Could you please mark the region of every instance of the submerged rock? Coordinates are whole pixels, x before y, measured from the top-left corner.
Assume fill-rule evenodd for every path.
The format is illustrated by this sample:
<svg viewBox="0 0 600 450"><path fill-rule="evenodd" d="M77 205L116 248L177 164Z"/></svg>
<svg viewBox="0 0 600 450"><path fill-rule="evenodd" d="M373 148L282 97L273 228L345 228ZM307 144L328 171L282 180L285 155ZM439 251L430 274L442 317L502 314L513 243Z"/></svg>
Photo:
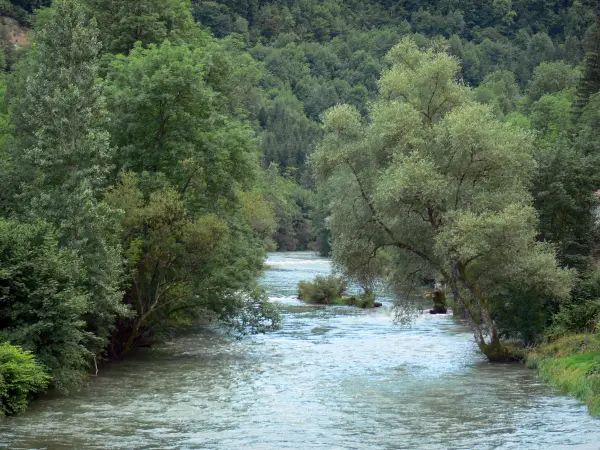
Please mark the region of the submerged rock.
<svg viewBox="0 0 600 450"><path fill-rule="evenodd" d="M374 302L373 306L374 308L378 308L383 306L381 302Z"/></svg>

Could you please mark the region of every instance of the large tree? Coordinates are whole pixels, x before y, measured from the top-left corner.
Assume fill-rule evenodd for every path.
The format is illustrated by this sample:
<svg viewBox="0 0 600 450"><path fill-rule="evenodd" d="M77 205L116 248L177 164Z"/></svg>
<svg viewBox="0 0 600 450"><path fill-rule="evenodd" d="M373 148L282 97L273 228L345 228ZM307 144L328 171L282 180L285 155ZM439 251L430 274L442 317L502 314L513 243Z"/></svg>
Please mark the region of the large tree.
<svg viewBox="0 0 600 450"><path fill-rule="evenodd" d="M114 151L109 142L109 135L104 129L106 114L105 104L98 78L98 65L100 50L99 33L94 20L89 17L83 4L76 0L56 0L52 7L42 11L38 17L32 46L16 72L11 116L15 131L15 141L12 147L13 180L21 189L12 205L12 213L24 220L45 220L57 226L61 246L72 250L81 258L85 275L90 304L82 318L87 324L87 329L95 339L87 344L93 354L102 353L113 326L115 317L126 312L121 302L121 261L118 237L118 213L101 201L112 166Z"/></svg>
<svg viewBox="0 0 600 450"><path fill-rule="evenodd" d="M332 213L330 221L334 244L333 259L348 275L361 281L364 277L383 276L399 285L434 275L449 284L457 307L462 310L482 351L492 360L508 357L500 341L502 331L496 322L494 312L505 310L510 302L558 301L569 295L571 273L558 268L553 248L535 240L537 220L528 187L535 169L530 136L498 121L488 107L472 102L470 89L455 80L459 69L458 61L443 52L430 49L422 52L411 39L405 39L388 54L392 67L380 80L380 98L372 107L369 124L363 123L358 112L351 106L338 106L329 111L325 119L326 136L314 159L314 165L330 193Z"/></svg>
<svg viewBox="0 0 600 450"><path fill-rule="evenodd" d="M107 199L112 206L124 211L122 243L127 264L128 285L125 300L136 313L134 317L121 321L111 347L111 353L120 356L142 340L152 337L161 327L186 323L200 316L217 317L241 329L261 329L272 318L261 296L254 292L256 276L262 267L265 238L260 229L265 222L268 229L270 209L265 208L266 218L253 216L246 209L259 168L253 131L230 115L229 90L235 88L236 83L225 84L227 74L215 79L219 62L228 59L215 53L225 51L210 40L204 48L195 50L167 42L145 49L137 45L128 56L119 56L110 67L107 90L112 113L110 129L114 142L118 146L117 169L125 173ZM262 208L264 204L254 197L255 204Z"/></svg>

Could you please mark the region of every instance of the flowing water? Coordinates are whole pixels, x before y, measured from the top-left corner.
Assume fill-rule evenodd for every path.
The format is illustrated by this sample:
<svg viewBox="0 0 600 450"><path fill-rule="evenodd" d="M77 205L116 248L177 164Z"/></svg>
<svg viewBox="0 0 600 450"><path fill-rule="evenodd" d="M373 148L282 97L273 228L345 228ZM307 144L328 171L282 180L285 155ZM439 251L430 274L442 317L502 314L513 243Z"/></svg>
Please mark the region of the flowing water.
<svg viewBox="0 0 600 450"><path fill-rule="evenodd" d="M48 396L34 403L24 415L0 421L0 448L106 449L315 449L552 449L557 448L600 449L600 420L589 417L585 407L536 380L534 373L519 365L490 365L478 354L468 329L446 316L423 315L408 329L393 324L389 304L378 310L308 306L295 299L297 281L330 272L329 262L309 253L271 254L267 262L270 268L262 280L272 299L281 305L284 320L281 332L236 341L214 331L199 331L175 338L165 345L138 353L122 363L108 365L82 389L68 396Z"/></svg>

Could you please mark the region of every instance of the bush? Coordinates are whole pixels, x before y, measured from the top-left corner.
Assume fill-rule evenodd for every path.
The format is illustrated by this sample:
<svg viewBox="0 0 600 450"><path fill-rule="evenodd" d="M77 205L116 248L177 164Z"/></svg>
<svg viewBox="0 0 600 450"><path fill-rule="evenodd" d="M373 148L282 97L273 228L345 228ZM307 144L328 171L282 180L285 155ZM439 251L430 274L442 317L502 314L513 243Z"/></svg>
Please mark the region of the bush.
<svg viewBox="0 0 600 450"><path fill-rule="evenodd" d="M86 347L95 337L85 330L84 316L89 310L90 299L84 289L85 279L81 260L69 250L60 248L57 233L52 225L42 222L28 224L0 219L0 342L10 342L34 353L37 359L51 374L54 386L64 391L81 383L89 366L89 352Z"/></svg>
<svg viewBox="0 0 600 450"><path fill-rule="evenodd" d="M45 391L51 379L45 372L37 362L33 354L25 351L8 343L0 343L0 416L16 414L25 410L30 399L36 395Z"/></svg>
<svg viewBox="0 0 600 450"><path fill-rule="evenodd" d="M575 333L586 333L593 332L599 323L600 317L600 268L596 268L579 280L573 292L571 301L561 305L559 310L553 317L552 324L546 332L547 337L552 340Z"/></svg>
<svg viewBox="0 0 600 450"><path fill-rule="evenodd" d="M340 303L349 306L355 306L364 309L373 308L375 303L375 294L371 293L366 293L359 296L354 296L345 297L340 300Z"/></svg>
<svg viewBox="0 0 600 450"><path fill-rule="evenodd" d="M334 304L342 298L346 292L347 288L347 282L341 277L331 276L317 276L313 282L305 281L300 281L298 285L298 297L302 300L317 304Z"/></svg>
<svg viewBox="0 0 600 450"><path fill-rule="evenodd" d="M591 332L597 324L600 317L600 300L592 300L588 301L576 301L570 304L561 306L560 310L554 315L552 324L549 328L546 333L550 339L554 339L574 333Z"/></svg>

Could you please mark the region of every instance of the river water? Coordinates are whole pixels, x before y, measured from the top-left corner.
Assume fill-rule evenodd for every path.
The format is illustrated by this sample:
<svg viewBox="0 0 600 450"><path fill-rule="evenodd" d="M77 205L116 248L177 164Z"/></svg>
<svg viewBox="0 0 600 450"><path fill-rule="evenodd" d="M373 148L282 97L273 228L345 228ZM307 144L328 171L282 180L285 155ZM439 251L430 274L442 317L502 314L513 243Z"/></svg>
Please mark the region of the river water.
<svg viewBox="0 0 600 450"><path fill-rule="evenodd" d="M422 315L408 329L394 325L390 304L376 310L308 306L295 299L297 281L330 272L330 262L309 253L270 254L267 263L269 267L262 280L271 298L282 306L283 328L278 332L237 341L214 331L202 330L184 335L151 350L140 351L122 363L105 365L98 377L92 378L85 388L68 396L48 396L35 402L24 415L0 421L0 449L236 449L245 448L268 449L557 449L561 448L600 449L600 420L589 417L585 407L538 381L532 372L519 365L489 365L477 352L470 332L450 317Z"/></svg>

